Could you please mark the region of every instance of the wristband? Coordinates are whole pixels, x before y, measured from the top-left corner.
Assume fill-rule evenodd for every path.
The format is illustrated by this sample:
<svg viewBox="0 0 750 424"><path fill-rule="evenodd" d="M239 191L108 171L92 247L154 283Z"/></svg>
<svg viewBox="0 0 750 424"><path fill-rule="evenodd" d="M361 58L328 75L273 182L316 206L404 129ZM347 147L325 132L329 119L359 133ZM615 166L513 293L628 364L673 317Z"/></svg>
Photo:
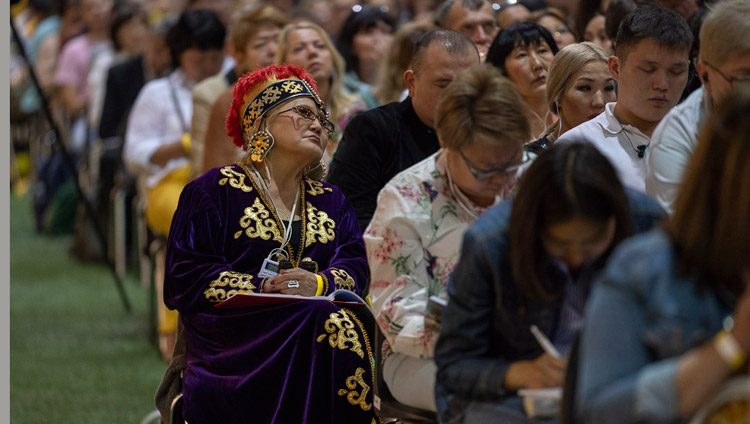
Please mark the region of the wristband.
<svg viewBox="0 0 750 424"><path fill-rule="evenodd" d="M317 274L315 274L317 281L318 286L317 289L315 296L319 296L322 294L323 290L323 280L321 276Z"/></svg>
<svg viewBox="0 0 750 424"><path fill-rule="evenodd" d="M181 139L181 144L185 152L189 155L191 154L191 137L190 133L184 133Z"/></svg>
<svg viewBox="0 0 750 424"><path fill-rule="evenodd" d="M713 344L717 352L724 362L733 370L740 368L745 361L746 355L744 351L731 333L725 330L722 330L714 337Z"/></svg>

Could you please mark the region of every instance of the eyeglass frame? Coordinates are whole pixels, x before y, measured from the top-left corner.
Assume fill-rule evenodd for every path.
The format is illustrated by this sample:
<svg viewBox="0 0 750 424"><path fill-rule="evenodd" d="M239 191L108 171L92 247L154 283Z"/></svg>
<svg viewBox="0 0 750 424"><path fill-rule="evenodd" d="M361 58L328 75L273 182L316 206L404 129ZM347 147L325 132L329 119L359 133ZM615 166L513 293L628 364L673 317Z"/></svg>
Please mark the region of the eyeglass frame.
<svg viewBox="0 0 750 424"><path fill-rule="evenodd" d="M297 105L285 110L279 111L279 114L291 111L294 111L300 116L304 119L311 121L317 119L322 127L329 133L333 133L335 130L335 125L323 114L318 115L311 109L306 106L302 105ZM306 117L306 113L301 112L300 109L309 111L313 117L307 116Z"/></svg>
<svg viewBox="0 0 750 424"><path fill-rule="evenodd" d="M743 84L750 83L750 75L745 75L741 77L728 77L717 67L707 62L702 61L703 64L715 71L726 81L729 83L732 88L734 88L734 82L739 82Z"/></svg>
<svg viewBox="0 0 750 424"><path fill-rule="evenodd" d="M464 154L459 150L458 152L466 165L469 171L475 179L479 180L486 179L499 174L507 174L516 171L524 165L533 160L536 156L534 153L529 151L522 147L522 158L520 162L509 165L503 168L486 171L479 171L474 168Z"/></svg>

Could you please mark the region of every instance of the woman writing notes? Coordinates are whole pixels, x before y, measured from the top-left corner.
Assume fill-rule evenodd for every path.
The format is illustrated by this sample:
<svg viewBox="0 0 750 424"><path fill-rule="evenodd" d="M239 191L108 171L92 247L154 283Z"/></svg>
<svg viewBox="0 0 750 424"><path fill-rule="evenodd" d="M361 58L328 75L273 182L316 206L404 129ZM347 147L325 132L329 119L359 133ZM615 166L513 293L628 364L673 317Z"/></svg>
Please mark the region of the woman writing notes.
<svg viewBox="0 0 750 424"><path fill-rule="evenodd" d="M234 87L234 99L227 118L227 130L236 145L244 145L249 152L240 163L212 169L186 186L182 193L168 239L164 303L180 312L185 330L187 368L183 378L184 416L188 422L215 422L312 423L325 422L370 424L373 418L371 391L373 374L369 336L355 306L343 308L325 301L297 301L280 305L225 309L213 305L238 293L279 293L306 297L329 294L338 288L364 295L369 275L362 238L351 206L337 188L319 181L320 160L333 127L328 119L312 78L302 69L289 66L270 66L242 77ZM265 264L278 263L282 270L274 275Z"/></svg>
<svg viewBox="0 0 750 424"><path fill-rule="evenodd" d="M438 369L436 393L438 408L446 422L479 423L489 418L523 419L520 398L514 395L518 389L562 386L566 360L545 352L529 329L534 324L550 338L555 348L565 355L582 324L583 308L593 274L602 268L609 253L619 242L633 233L647 230L660 220L662 212L655 202L643 194L623 188L613 167L597 150L577 143L569 146L556 146L542 152L523 175L515 197L491 209L477 219L464 235L461 257L448 286L448 304L442 318L442 325L435 352Z"/></svg>

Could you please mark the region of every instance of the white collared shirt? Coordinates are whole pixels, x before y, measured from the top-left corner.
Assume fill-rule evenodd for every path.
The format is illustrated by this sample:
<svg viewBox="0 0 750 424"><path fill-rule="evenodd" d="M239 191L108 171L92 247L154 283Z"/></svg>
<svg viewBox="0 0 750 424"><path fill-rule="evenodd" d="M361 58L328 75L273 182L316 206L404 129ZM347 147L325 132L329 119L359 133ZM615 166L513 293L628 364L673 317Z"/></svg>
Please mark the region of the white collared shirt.
<svg viewBox="0 0 750 424"><path fill-rule="evenodd" d="M668 213L672 213L675 199L682 181L684 171L697 145L698 134L708 114L708 101L702 87L689 95L683 102L672 109L662 120L653 133L652 144L648 150L647 158L646 190Z"/></svg>
<svg viewBox="0 0 750 424"><path fill-rule="evenodd" d="M622 125L612 112L616 102L605 105L605 111L596 117L564 133L555 144L563 144L575 142L583 142L592 144L607 158L616 170L623 185L629 186L645 193L646 158L638 158L638 146L644 145L649 146L650 138L634 126L626 124Z"/></svg>
<svg viewBox="0 0 750 424"><path fill-rule="evenodd" d="M189 159L185 157L170 160L164 167L157 165L150 161L151 156L163 145L179 141L185 132L190 132L192 112L192 89L195 83L187 79L179 68L166 77L151 80L141 90L133 106L128 119L123 157L128 170L139 178L147 189L153 187L163 178L171 172L189 163ZM174 98L172 93L174 88Z"/></svg>

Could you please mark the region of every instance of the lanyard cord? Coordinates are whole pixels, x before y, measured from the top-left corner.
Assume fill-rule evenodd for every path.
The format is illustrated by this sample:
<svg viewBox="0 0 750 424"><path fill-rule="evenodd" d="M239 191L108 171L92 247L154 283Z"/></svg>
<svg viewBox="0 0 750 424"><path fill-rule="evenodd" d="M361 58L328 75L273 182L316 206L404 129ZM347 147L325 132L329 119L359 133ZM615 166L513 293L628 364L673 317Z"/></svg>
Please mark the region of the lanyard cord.
<svg viewBox="0 0 750 424"><path fill-rule="evenodd" d="M625 137L627 141L630 146L637 154L638 158L644 158L646 151L650 144L650 142L645 144L641 144L637 146L634 145L628 135L626 130L620 120L612 112L612 115L616 120L620 126L620 131L616 134L622 133Z"/></svg>
<svg viewBox="0 0 750 424"><path fill-rule="evenodd" d="M168 77L167 80L170 90L171 98L179 120L184 133L189 133L190 131L187 125L186 120L183 115L178 101L176 91L171 81Z"/></svg>
<svg viewBox="0 0 750 424"><path fill-rule="evenodd" d="M299 204L300 192L300 185L298 185L295 197L295 201L289 216L288 225L279 217L284 231L283 235L283 239L280 247L274 249L270 252L268 257L271 258L275 255L285 255L286 259L291 259L291 256L286 249L292 237L292 226L298 202ZM279 211L270 193L270 190L265 181L260 175L260 174L253 164L253 169L257 175L257 178L267 198L278 215ZM270 182L270 173L266 165L266 172Z"/></svg>

